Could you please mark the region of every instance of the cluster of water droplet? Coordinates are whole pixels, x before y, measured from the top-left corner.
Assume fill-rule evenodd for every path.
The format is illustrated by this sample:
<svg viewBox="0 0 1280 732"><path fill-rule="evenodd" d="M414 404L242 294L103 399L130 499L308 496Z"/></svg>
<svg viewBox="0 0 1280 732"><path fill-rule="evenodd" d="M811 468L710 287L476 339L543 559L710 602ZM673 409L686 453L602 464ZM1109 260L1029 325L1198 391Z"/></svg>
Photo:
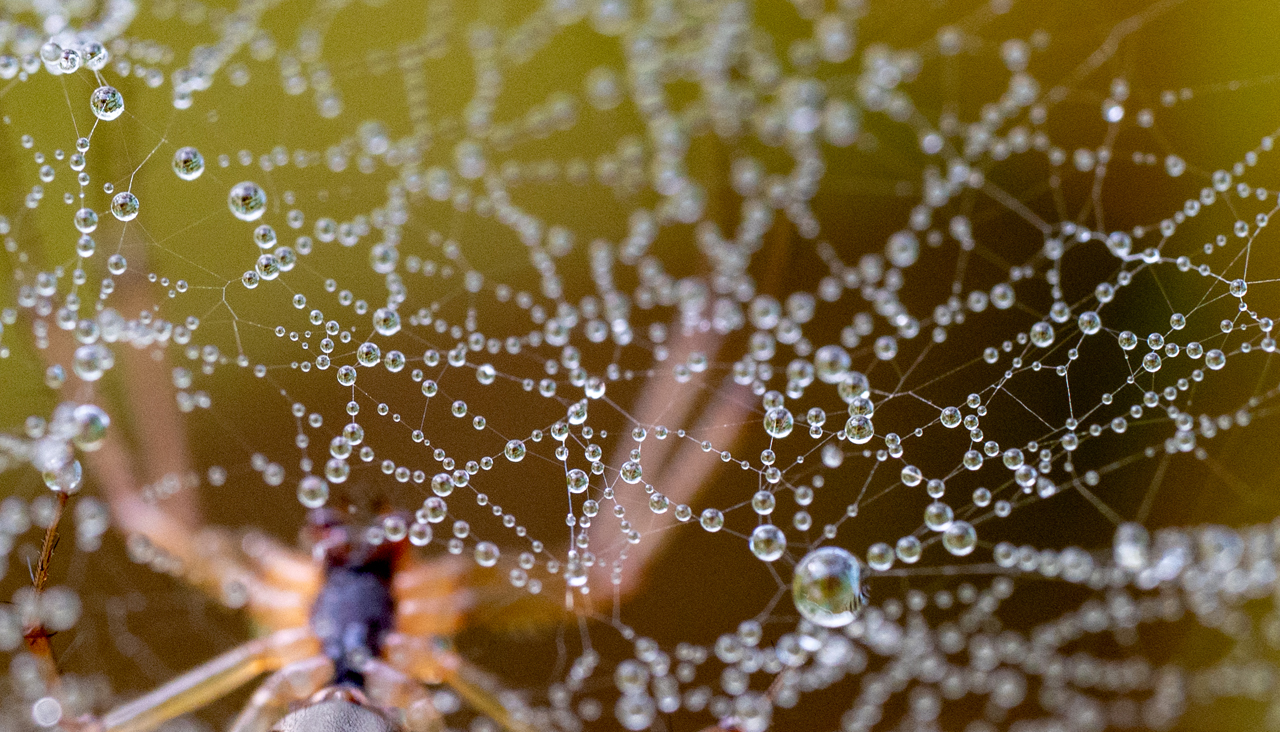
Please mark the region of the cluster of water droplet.
<svg viewBox="0 0 1280 732"><path fill-rule="evenodd" d="M780 30L746 4L551 4L512 29L476 22L462 32L434 5L423 38L386 53L369 38L367 66L338 73L313 27L283 48L255 3L231 14L162 2L145 10L112 2L96 20L50 12L41 25L6 16L0 67L8 100L52 83L66 90L74 137L51 139L21 112L4 119L38 180L0 220L14 274L0 357L33 345L44 387L68 400L108 378L130 348L166 364L179 412L212 411L226 424L282 423L292 442L227 452L182 485L219 487L241 472L313 509L376 493L394 504L366 527L365 538L469 557L519 592L552 597L584 616L633 590L660 545L697 532L752 578L759 604L717 621L714 644L644 638L625 609L593 624L563 680L540 692L539 721L573 731L607 713L635 731L682 710L757 732L822 688L849 689L842 730L872 730L902 697L908 719L928 728L973 694L986 705L964 730L984 732L1036 711L1071 729L1171 725L1191 703L1231 696L1231 683L1265 700L1275 664L1250 644L1280 646L1274 607L1256 629L1243 607L1277 592L1275 526L1149 529L1151 498L1129 516L1112 507L1127 465L1156 466L1155 491L1171 465L1214 463L1213 442L1268 417L1280 392L1266 367L1275 350L1265 262L1246 266L1280 200L1266 185L1273 135L1211 173L1192 166L1151 131L1194 93L1134 91L1125 77L1044 89L1030 70L1049 53L1050 33L1007 39L946 24L915 48L859 39L864 3L796 4L800 29ZM326 148L226 149L226 138L167 126L150 102L158 92L177 119L259 114L214 102L251 82L268 65L267 97L312 96L298 123L341 137ZM76 454L100 446L111 419L101 406L67 403L0 440L0 472L32 465L52 491L74 495L88 477ZM1080 649L1073 642L1108 633L1128 645L1142 627L1185 619L1225 632L1242 657L1203 671ZM579 25L622 52L513 116L497 111L512 74ZM1175 186L1205 179L1152 223L1119 226L1100 210L1068 215L1072 184L1098 187L1123 159ZM874 238L842 219L844 170L898 156L895 192L912 203ZM13 651L32 623L65 631L81 613L74 591L18 594L0 614L0 650ZM1119 525L1111 545L1008 538L1050 520L1068 493L1097 507L1099 526ZM922 81L965 60L1000 83L992 98L939 113ZM1023 582L1058 582L1081 595L1022 628L1001 619ZM44 728L88 702L57 698L22 661L13 673L30 718ZM475 74L466 108L437 110L426 100L431 73L461 59ZM622 129L604 150L531 161L520 144L550 142L601 126ZM0 548L48 519L53 496L0 502ZM119 176L102 176L99 134L137 134L152 153ZM217 257L147 227L173 210L218 232ZM133 37L176 13L208 38L185 53ZM76 547L93 552L106 528L108 506L89 496L75 497ZM1025 162L1055 195L1057 219L1002 176L1005 161ZM1081 113L1058 103L1077 91L1092 100L1087 118L1107 128L1105 140L1054 126ZM357 85L389 73L397 77L396 105L362 110ZM804 270L770 284L763 261L782 248L785 231ZM1252 378L1255 392L1211 413L1201 395ZM634 657L602 659L588 639L607 632L632 644ZM602 234L590 214L597 188L621 203ZM710 584L733 583L695 551L681 564ZM559 215L531 190L584 193ZM267 382L279 403L238 401L239 388ZM1159 326L1129 299L1165 295ZM182 568L130 545L133 558L180 573ZM154 166L172 185L133 185ZM709 172L700 151L710 144L726 158ZM677 103L674 85L687 84L696 104ZM64 238L74 251L39 254Z"/></svg>

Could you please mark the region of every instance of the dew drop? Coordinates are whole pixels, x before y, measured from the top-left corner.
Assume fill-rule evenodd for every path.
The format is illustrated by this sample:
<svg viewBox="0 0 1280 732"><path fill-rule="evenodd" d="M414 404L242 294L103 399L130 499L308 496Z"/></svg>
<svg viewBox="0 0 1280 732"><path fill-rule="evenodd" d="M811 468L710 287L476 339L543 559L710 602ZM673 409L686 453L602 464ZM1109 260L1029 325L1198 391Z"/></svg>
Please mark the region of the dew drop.
<svg viewBox="0 0 1280 732"><path fill-rule="evenodd" d="M477 563L483 567L493 567L498 561L500 554L499 548L494 543L486 541L482 541L476 547L474 555Z"/></svg>
<svg viewBox="0 0 1280 732"><path fill-rule="evenodd" d="M504 449L504 454L509 461L514 462L520 462L526 456L526 447L523 441L515 439L508 441Z"/></svg>
<svg viewBox="0 0 1280 732"><path fill-rule="evenodd" d="M228 197L228 206L232 213L239 219L245 221L254 221L261 217L265 211L267 200L266 193L255 183L246 181L237 184L231 188Z"/></svg>
<svg viewBox="0 0 1280 732"><path fill-rule="evenodd" d="M328 484L322 479L314 475L307 475L300 481L297 491L298 500L305 507L311 509L323 507L328 499L329 491Z"/></svg>
<svg viewBox="0 0 1280 732"><path fill-rule="evenodd" d="M846 438L851 442L855 444L864 444L870 441L874 435L874 427L870 419L864 416L859 415L850 418L847 422L844 430Z"/></svg>
<svg viewBox="0 0 1280 732"><path fill-rule="evenodd" d="M401 326L401 322L399 314L396 311L389 308L378 308L375 312L373 318L373 324L376 332L381 335L386 336L390 336L400 331Z"/></svg>
<svg viewBox="0 0 1280 732"><path fill-rule="evenodd" d="M100 86L91 94L90 105L95 116L104 121L110 121L119 117L124 110L124 99L118 90L110 86Z"/></svg>
<svg viewBox="0 0 1280 732"><path fill-rule="evenodd" d="M785 552L787 543L785 533L774 524L760 524L752 533L749 541L750 549L755 556L765 562L773 562L780 558Z"/></svg>
<svg viewBox="0 0 1280 732"><path fill-rule="evenodd" d="M808 554L797 564L792 583L793 599L797 609L805 619L824 627L842 627L852 622L861 610L866 600L865 590L862 583L862 568L859 561L845 549L838 547L822 547Z"/></svg>
<svg viewBox="0 0 1280 732"><path fill-rule="evenodd" d="M172 169L179 178L185 181L193 181L200 177L204 171L205 163L202 155L196 148L188 146L177 149L174 154L172 162Z"/></svg>
<svg viewBox="0 0 1280 732"><path fill-rule="evenodd" d="M50 490L70 495L78 492L83 480L83 470L81 464L78 460L72 460L60 467L43 473L43 478L46 485Z"/></svg>
<svg viewBox="0 0 1280 732"><path fill-rule="evenodd" d="M724 524L724 518L723 514L720 510L712 508L707 508L702 513L700 517L700 523L705 530L712 533L720 531Z"/></svg>
<svg viewBox="0 0 1280 732"><path fill-rule="evenodd" d="M643 477L643 472L640 463L636 461L630 460L624 463L620 470L621 479L628 484L635 484L640 482Z"/></svg>
<svg viewBox="0 0 1280 732"><path fill-rule="evenodd" d="M767 412L764 418L764 429L771 437L780 439L786 437L792 432L794 425L794 419L790 411L783 407L775 407Z"/></svg>
<svg viewBox="0 0 1280 732"><path fill-rule="evenodd" d="M973 526L966 521L956 520L951 523L944 532L942 542L947 551L954 556L965 556L973 552L977 542L977 535Z"/></svg>
<svg viewBox="0 0 1280 732"><path fill-rule="evenodd" d="M91 233L97 228L98 222L98 216L96 212L88 208L82 208L77 210L73 217L73 221L76 229L85 235Z"/></svg>

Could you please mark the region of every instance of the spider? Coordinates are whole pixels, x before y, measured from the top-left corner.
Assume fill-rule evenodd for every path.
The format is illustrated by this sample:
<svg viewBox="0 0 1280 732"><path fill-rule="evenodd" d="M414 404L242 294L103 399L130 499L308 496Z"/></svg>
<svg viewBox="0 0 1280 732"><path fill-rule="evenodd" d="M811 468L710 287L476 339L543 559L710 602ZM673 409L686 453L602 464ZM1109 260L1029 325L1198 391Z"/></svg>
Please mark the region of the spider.
<svg viewBox="0 0 1280 732"><path fill-rule="evenodd" d="M230 728L235 732L296 729L425 732L443 726L424 683L444 683L511 732L529 731L528 710L508 699L499 699L501 690L492 677L469 664L444 641L460 628L471 598L461 582L469 567L459 560L415 561L401 543L372 544L343 523L334 511L312 510L306 532L312 536L312 561L261 534L247 533L236 548L214 529L198 535L209 543L192 542L180 551L200 550L203 560L186 553L190 577L205 587L222 586L225 592L244 593L247 610L268 634L231 650L136 699L80 726L105 732L142 732L228 693L262 673L272 672Z"/></svg>
<svg viewBox="0 0 1280 732"><path fill-rule="evenodd" d="M232 732L429 732L445 726L427 685L442 683L509 732L530 732L537 728L537 716L487 672L469 663L448 640L465 627L476 602L474 565L452 555L429 560L412 554L403 542L370 542L363 531L346 525L334 509L311 509L303 534L305 554L261 532L236 533L200 524L190 497L160 504L141 495L124 441L114 434L89 459L120 530L155 556L180 566L183 578L208 594L245 610L263 634L98 717L62 721L73 732L145 732L226 695L269 672L230 728ZM149 474L183 470L187 462L183 425L164 377L164 361L131 352L122 356L129 408L138 419L142 456ZM664 465L658 476L672 500L691 500L719 461L707 461L695 444L646 450L646 461ZM693 411L697 390L676 390L669 373L654 377L641 393L633 419L652 425L664 419L684 423ZM701 421L703 433L724 444L733 441L752 400L715 394ZM633 554L629 571L613 578L616 602L635 591L657 545ZM717 347L714 338L688 333L671 344L674 357L685 357L697 347ZM27 633L32 649L53 664L47 638L36 628ZM44 549L51 552L55 528L51 529Z"/></svg>

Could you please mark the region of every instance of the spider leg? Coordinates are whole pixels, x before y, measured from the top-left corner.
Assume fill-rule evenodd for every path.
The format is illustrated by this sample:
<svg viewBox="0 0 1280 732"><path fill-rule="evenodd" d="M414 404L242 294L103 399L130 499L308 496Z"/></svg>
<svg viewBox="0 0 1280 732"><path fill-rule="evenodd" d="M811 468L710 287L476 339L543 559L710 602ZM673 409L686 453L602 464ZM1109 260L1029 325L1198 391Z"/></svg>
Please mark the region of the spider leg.
<svg viewBox="0 0 1280 732"><path fill-rule="evenodd" d="M382 707L403 710L405 719L405 728L410 732L436 732L444 728L444 720L432 703L430 694L423 683L391 665L378 659L370 659L360 668L365 680L365 690L371 700Z"/></svg>
<svg viewBox="0 0 1280 732"><path fill-rule="evenodd" d="M513 695L504 693L501 683L491 675L469 663L445 644L436 639L409 636L402 633L391 633L384 642L384 655L391 666L414 678L426 683L443 683L460 695L471 707L487 716L508 732L532 732L536 729L527 721L530 711Z"/></svg>
<svg viewBox="0 0 1280 732"><path fill-rule="evenodd" d="M253 531L242 536L220 528L202 526L194 500L172 502L179 497L192 498L192 491L180 491L165 499L139 489L129 450L119 432L110 432L101 449L89 455L90 466L100 482L117 527L129 537L134 555L171 569L201 591L233 607L245 606L255 622L269 631L305 625L310 606L322 583L320 568L304 554L291 550L272 538ZM139 422L148 423L158 412L177 411L176 402L172 398L134 407ZM149 463L157 452L185 451L185 446L174 446L167 437L158 444L153 439L142 442L142 461ZM149 391L144 383L130 383L130 402L134 391Z"/></svg>
<svg viewBox="0 0 1280 732"><path fill-rule="evenodd" d="M475 566L451 556L425 561L407 561L405 566L396 572L392 580L392 590L396 600L396 627L401 633L426 637L435 636L450 637L466 625L466 614L475 604L474 594L468 587L467 576Z"/></svg>
<svg viewBox="0 0 1280 732"><path fill-rule="evenodd" d="M287 712L289 703L307 698L325 686L333 676L333 662L325 656L315 656L285 665L268 677L253 694L249 702L230 727L230 732L268 732L273 724Z"/></svg>
<svg viewBox="0 0 1280 732"><path fill-rule="evenodd" d="M281 590L286 590L314 598L323 584L323 573L319 563L304 553L289 547L272 537L258 532L250 532L241 539L241 548L247 558L266 583Z"/></svg>
<svg viewBox="0 0 1280 732"><path fill-rule="evenodd" d="M178 407L168 361L155 353L128 348L119 352L120 396L112 401L92 383L82 384L76 399L101 403L116 419L99 449L83 456L111 510L114 525L128 538L132 556L179 575L207 594L231 606L246 606L255 623L269 631L305 625L310 606L322 583L320 567L307 556L257 532L243 535L203 525L196 492L187 487L194 479L184 419ZM60 338L49 350L47 359L69 363L71 344ZM150 302L131 291L124 291L121 307L146 310ZM124 423L133 425L132 434L125 434Z"/></svg>
<svg viewBox="0 0 1280 732"><path fill-rule="evenodd" d="M169 720L196 709L227 694L265 672L277 670L286 665L318 655L320 651L320 644L308 627L277 632L243 644L183 674L154 690L109 712L100 719L87 722L86 729L101 732L148 732Z"/></svg>
<svg viewBox="0 0 1280 732"><path fill-rule="evenodd" d="M714 332L676 331L680 333L671 343L667 366L647 381L630 418L650 431L657 425L685 425L696 407L702 407L695 426L683 442L674 433L663 442L649 437L644 443L642 463L645 467L645 478L674 505L693 501L722 465L718 452L731 449L757 401L749 389L728 379L709 396L692 384L679 384L669 365L685 363L691 354L699 351L712 359L721 346L721 340ZM639 588L649 565L662 549L664 542L650 540L626 547L627 558L616 577L618 595L623 601ZM648 511L646 494L619 481L615 486L616 500L631 515L644 516ZM591 545L606 546L620 541L604 521L592 524L590 537ZM606 588L614 580L609 562L598 562L593 569L596 581ZM613 464L621 465L634 444L621 444ZM711 442L714 452L709 454L701 450L701 441Z"/></svg>

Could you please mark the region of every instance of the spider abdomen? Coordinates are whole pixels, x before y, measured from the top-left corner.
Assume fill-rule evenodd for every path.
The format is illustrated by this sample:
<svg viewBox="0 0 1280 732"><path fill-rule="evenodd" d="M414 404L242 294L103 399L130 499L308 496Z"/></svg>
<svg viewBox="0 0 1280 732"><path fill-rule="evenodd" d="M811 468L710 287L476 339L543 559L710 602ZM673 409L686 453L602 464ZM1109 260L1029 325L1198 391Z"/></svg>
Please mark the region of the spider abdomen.
<svg viewBox="0 0 1280 732"><path fill-rule="evenodd" d="M379 656L384 636L392 630L394 621L394 604L390 590L391 563L384 560L376 560L352 566L334 566L327 569L325 582L312 607L311 627L321 642L324 654L334 662L335 676L334 683L363 687L363 677L359 670L365 660Z"/></svg>

